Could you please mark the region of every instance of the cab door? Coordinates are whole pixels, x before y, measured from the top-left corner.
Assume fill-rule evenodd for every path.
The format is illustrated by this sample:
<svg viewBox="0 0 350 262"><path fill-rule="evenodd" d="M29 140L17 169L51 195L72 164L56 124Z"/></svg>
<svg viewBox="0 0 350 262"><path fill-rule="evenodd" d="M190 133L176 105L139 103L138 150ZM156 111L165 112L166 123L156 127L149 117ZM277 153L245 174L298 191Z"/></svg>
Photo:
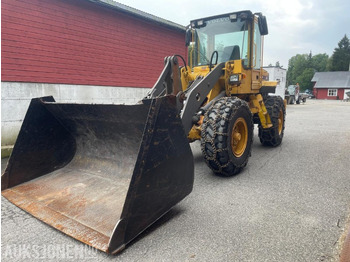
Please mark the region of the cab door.
<svg viewBox="0 0 350 262"><path fill-rule="evenodd" d="M252 56L252 88L253 90L260 89L261 85L261 73L262 59L261 36L258 24L258 20L259 19L255 18L253 32Z"/></svg>

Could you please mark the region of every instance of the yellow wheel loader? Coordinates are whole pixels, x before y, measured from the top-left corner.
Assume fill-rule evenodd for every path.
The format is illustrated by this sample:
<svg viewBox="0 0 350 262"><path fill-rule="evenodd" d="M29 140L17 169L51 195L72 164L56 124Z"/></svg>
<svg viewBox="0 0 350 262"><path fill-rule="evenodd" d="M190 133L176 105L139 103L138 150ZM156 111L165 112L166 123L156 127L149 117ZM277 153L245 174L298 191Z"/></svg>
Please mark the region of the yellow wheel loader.
<svg viewBox="0 0 350 262"><path fill-rule="evenodd" d="M266 81L268 74L262 68L262 56L263 36L268 34L266 19L261 13L242 11L191 21L186 33L185 41L188 48L188 64L179 54L165 58L165 66L153 89L136 105L74 104L58 103L51 97L36 98L31 101L7 167L2 177L2 195L13 203L46 223L71 236L102 251L114 254L121 250L133 239L192 191L194 175L194 164L189 142L200 140L204 159L216 175L231 176L240 172L247 164L251 151L254 124L258 124L258 134L262 145L277 147L283 139L285 116L285 103L280 97L267 95L274 92L277 83ZM183 66L178 66L181 59Z"/></svg>

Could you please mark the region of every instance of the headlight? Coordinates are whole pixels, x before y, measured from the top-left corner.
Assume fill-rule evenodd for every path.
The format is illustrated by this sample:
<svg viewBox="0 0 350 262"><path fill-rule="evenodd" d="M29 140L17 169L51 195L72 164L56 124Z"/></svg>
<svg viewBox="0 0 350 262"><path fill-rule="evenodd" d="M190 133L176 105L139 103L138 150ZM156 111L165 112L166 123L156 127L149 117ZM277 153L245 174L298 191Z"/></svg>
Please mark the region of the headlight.
<svg viewBox="0 0 350 262"><path fill-rule="evenodd" d="M197 23L198 26L200 27L204 25L204 21L203 20L199 20Z"/></svg>
<svg viewBox="0 0 350 262"><path fill-rule="evenodd" d="M230 76L229 79L229 84L232 85L238 85L240 83L240 79L238 78L240 78L239 74L234 74Z"/></svg>
<svg viewBox="0 0 350 262"><path fill-rule="evenodd" d="M230 14L229 18L231 19L229 20L236 20L237 18L237 14Z"/></svg>

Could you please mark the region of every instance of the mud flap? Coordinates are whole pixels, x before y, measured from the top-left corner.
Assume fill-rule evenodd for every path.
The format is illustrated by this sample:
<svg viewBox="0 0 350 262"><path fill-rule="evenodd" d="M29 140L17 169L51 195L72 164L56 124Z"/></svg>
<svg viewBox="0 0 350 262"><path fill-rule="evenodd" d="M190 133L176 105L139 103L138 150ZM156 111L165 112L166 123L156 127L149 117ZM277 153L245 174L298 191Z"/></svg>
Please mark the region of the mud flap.
<svg viewBox="0 0 350 262"><path fill-rule="evenodd" d="M74 104L56 103L52 97L37 98L32 100L23 123L7 167L2 177L2 195L16 205L39 219L61 231L91 246L108 253L116 253L192 191L194 175L193 156L178 113L175 106L175 96L166 96L161 98L146 100L141 104L131 105Z"/></svg>

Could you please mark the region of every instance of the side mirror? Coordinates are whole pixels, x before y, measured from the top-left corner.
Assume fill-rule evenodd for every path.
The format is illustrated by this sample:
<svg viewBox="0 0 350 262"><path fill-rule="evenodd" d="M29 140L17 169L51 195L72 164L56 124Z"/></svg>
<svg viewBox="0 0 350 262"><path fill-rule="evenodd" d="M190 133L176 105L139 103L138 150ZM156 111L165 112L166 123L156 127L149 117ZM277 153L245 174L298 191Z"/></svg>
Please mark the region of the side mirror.
<svg viewBox="0 0 350 262"><path fill-rule="evenodd" d="M192 39L192 31L191 29L187 29L186 31L185 38L185 45L188 46L189 46Z"/></svg>
<svg viewBox="0 0 350 262"><path fill-rule="evenodd" d="M262 35L267 35L268 33L268 29L266 17L262 15L259 15L258 23L261 36Z"/></svg>

